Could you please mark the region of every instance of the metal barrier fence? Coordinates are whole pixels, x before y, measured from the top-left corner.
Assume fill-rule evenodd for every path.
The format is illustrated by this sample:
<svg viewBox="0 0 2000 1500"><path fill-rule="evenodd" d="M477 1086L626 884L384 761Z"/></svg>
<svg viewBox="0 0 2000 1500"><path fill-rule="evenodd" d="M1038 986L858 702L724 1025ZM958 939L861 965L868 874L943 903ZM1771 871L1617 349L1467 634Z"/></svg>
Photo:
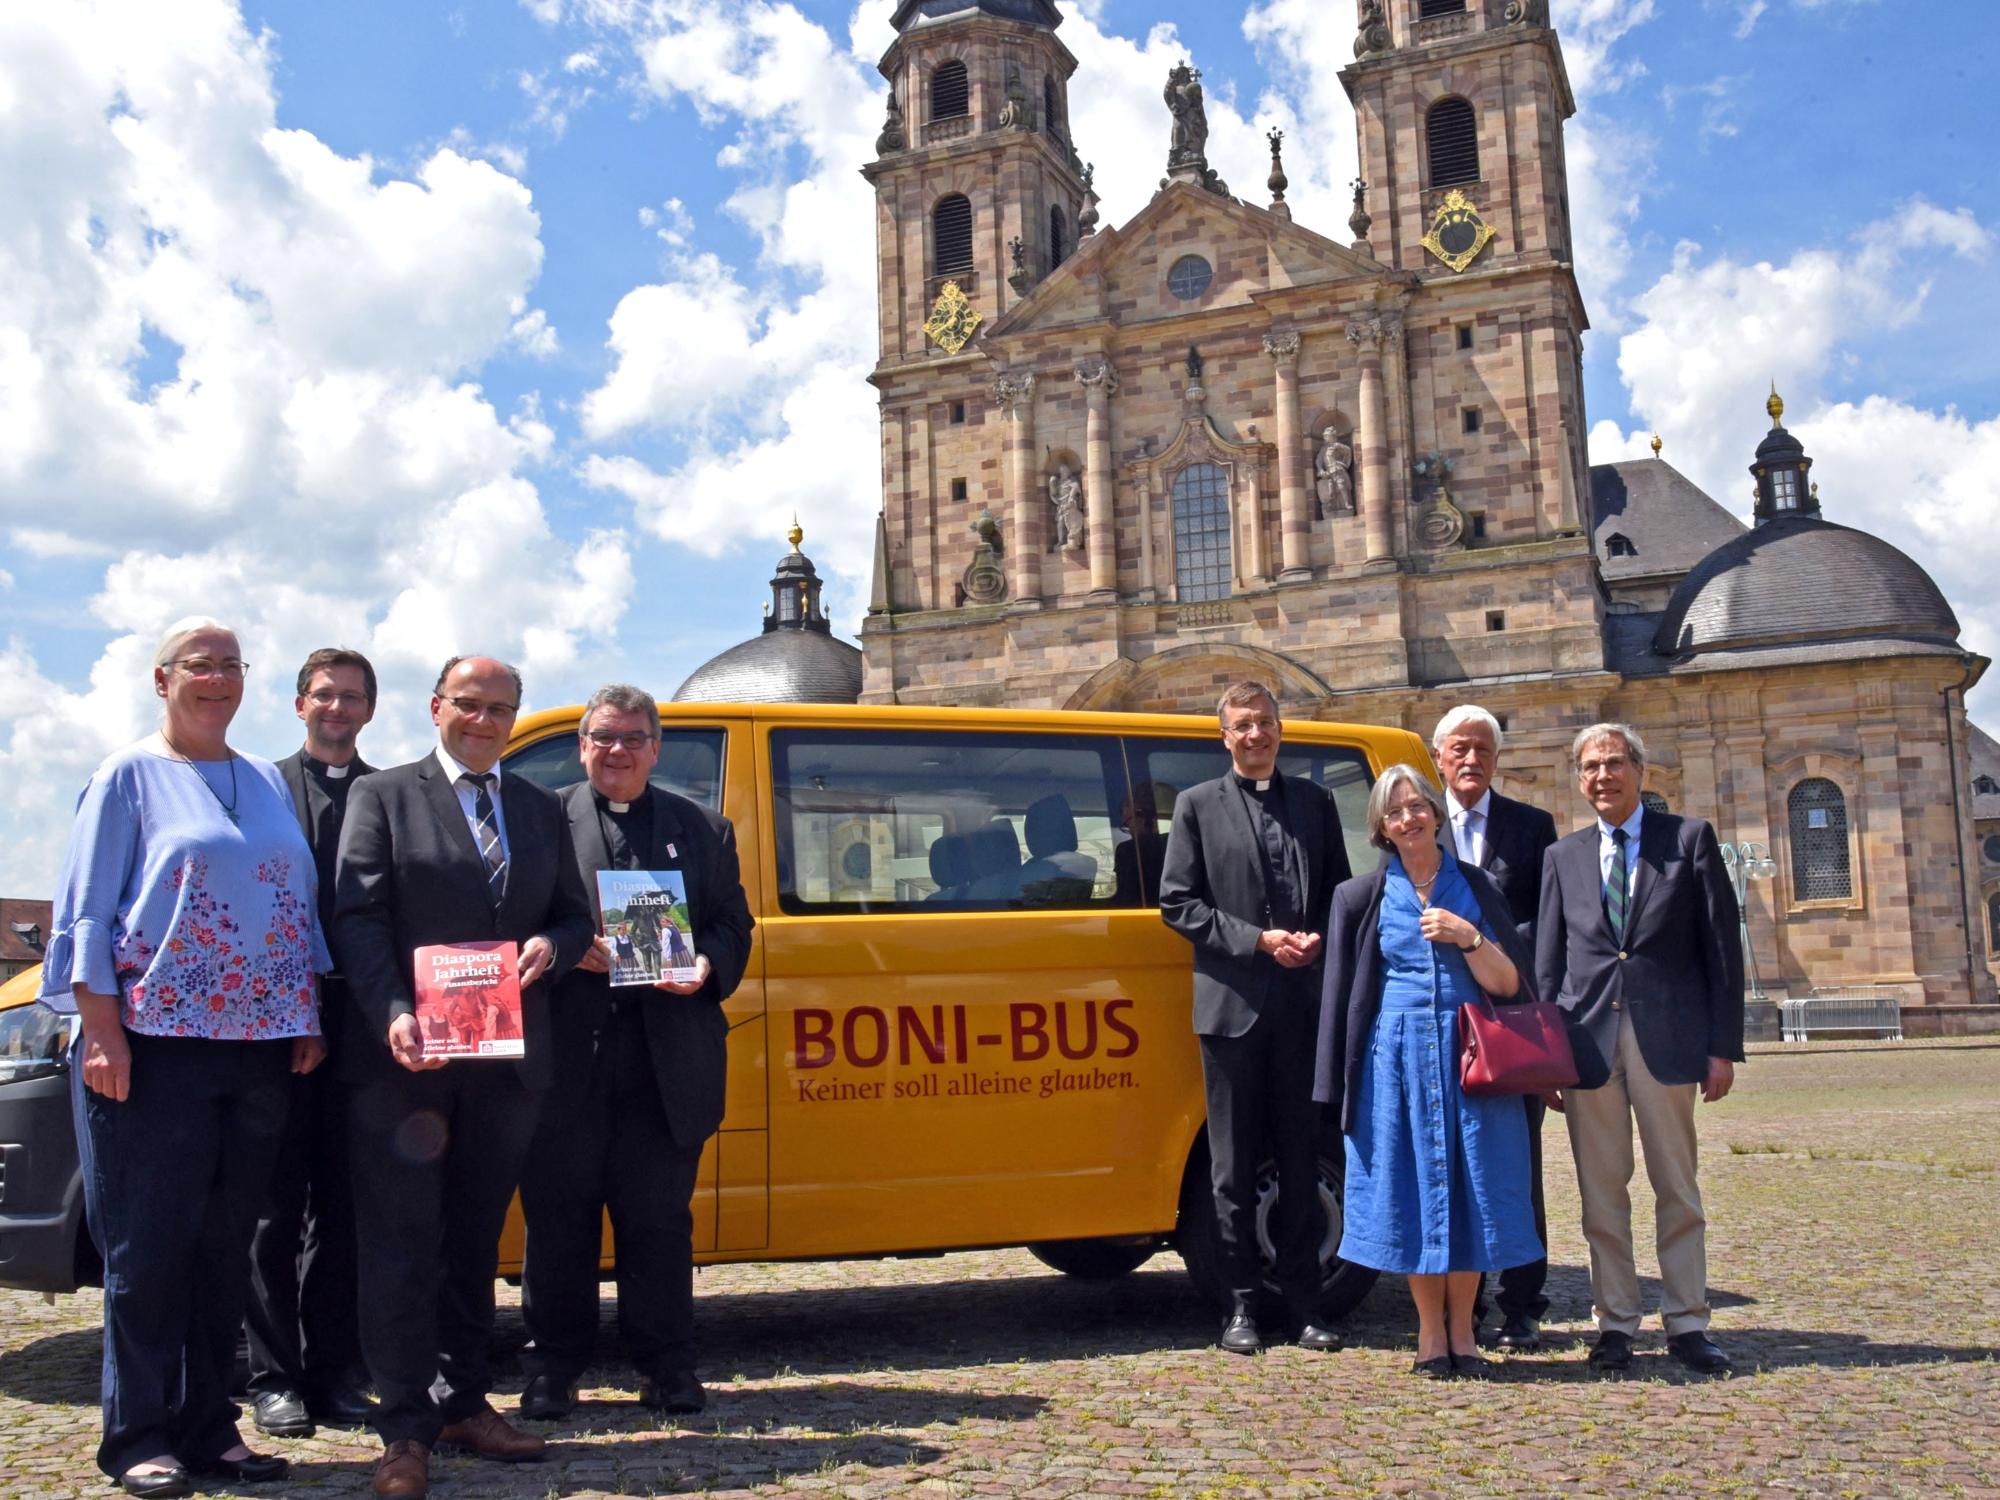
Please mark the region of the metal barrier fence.
<svg viewBox="0 0 2000 1500"><path fill-rule="evenodd" d="M1902 1040L1901 997L1897 991L1859 988L1815 988L1808 996L1779 1001L1782 1040L1807 1041L1813 1032L1870 1032L1888 1039Z"/></svg>

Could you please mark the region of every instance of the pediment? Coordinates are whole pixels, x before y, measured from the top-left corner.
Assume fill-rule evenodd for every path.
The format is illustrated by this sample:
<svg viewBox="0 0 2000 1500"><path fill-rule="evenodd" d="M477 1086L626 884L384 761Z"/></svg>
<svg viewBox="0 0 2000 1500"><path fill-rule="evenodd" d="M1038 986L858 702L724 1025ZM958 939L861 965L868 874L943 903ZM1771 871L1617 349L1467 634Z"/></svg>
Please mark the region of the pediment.
<svg viewBox="0 0 2000 1500"><path fill-rule="evenodd" d="M988 344L1042 329L1067 327L1087 321L1142 322L1194 311L1254 303L1259 296L1305 286L1390 280L1395 274L1380 262L1261 208L1176 181L1163 188L1141 212L1122 227L1104 230L1085 240L1077 252L985 331ZM1208 293L1196 303L1176 300L1167 289L1167 272L1176 261L1195 253L1209 262L1215 278Z"/></svg>

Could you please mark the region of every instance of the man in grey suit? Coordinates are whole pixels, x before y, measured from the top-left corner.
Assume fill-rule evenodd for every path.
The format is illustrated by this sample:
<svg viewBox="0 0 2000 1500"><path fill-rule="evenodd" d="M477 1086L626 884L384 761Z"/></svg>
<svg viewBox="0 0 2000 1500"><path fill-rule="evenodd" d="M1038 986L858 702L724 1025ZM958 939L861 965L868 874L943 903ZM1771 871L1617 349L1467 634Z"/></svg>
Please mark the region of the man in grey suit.
<svg viewBox="0 0 2000 1500"><path fill-rule="evenodd" d="M1700 819L1646 811L1641 802L1646 747L1628 725L1600 722L1578 733L1570 752L1581 792L1597 813L1594 823L1556 842L1546 857L1537 926L1537 978L1541 995L1555 999L1566 1012L1580 1083L1560 1095L1577 1169L1600 1337L1589 1358L1592 1368L1615 1372L1629 1367L1643 1309L1633 1255L1629 1185L1633 1171L1632 1126L1636 1122L1656 1203L1656 1240L1668 1350L1685 1366L1707 1374L1729 1370L1729 1357L1709 1338L1704 1215L1696 1180L1695 1096L1712 1103L1726 1097L1743 1054L1744 1004L1737 906L1713 829Z"/></svg>
<svg viewBox="0 0 2000 1500"><path fill-rule="evenodd" d="M1225 776L1191 787L1176 800L1160 883L1161 918L1194 946L1193 1020L1202 1055L1213 1192L1231 1304L1219 1344L1227 1351L1250 1354L1263 1346L1254 1308L1264 1279L1256 1233L1256 1177L1261 1161L1274 1157L1279 1171L1274 1273L1305 1348L1337 1348L1338 1338L1319 1323L1320 1272L1317 1252L1323 1226L1317 1185L1318 1111L1311 1097L1324 928L1334 886L1351 873L1336 807L1323 787L1276 771L1283 730L1276 698L1260 683L1239 681L1222 694L1217 713L1233 767Z"/></svg>
<svg viewBox="0 0 2000 1500"><path fill-rule="evenodd" d="M588 701L579 730L579 753L588 780L565 790L563 800L581 876L592 890L602 870L679 871L687 901L693 948L668 961L695 969L693 980L611 985L609 949L601 936L557 991L564 1022L555 1039L555 1081L523 1175L522 1198L528 1234L523 1289L530 1344L522 1359L530 1375L520 1406L527 1417L560 1420L576 1403L576 1381L590 1360L599 1320L599 1259L604 1215L609 1210L615 1239L618 1318L625 1348L641 1377L640 1401L655 1410L686 1415L701 1410L707 1399L695 1372L691 1198L704 1145L725 1115L728 1022L721 1009L747 971L754 923L742 888L734 832L726 818L649 782L661 748L657 701L636 688L614 683ZM663 928L679 944L682 936L669 918Z"/></svg>

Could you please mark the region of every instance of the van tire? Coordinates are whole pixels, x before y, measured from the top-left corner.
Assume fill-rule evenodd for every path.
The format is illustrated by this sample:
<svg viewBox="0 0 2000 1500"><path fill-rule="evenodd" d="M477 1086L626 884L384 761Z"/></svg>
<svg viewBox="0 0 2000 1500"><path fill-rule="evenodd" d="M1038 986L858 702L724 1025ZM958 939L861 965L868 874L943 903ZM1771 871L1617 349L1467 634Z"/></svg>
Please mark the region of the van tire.
<svg viewBox="0 0 2000 1500"><path fill-rule="evenodd" d="M1045 1265L1065 1275L1084 1281L1112 1281L1128 1275L1152 1258L1161 1247L1155 1238L1100 1238L1041 1242L1027 1245L1029 1252Z"/></svg>
<svg viewBox="0 0 2000 1500"><path fill-rule="evenodd" d="M1212 1188L1210 1160L1204 1135L1191 1152L1181 1190L1176 1244L1198 1293L1221 1315L1231 1311L1231 1293L1222 1271L1219 1227ZM1329 1320L1340 1320L1360 1305L1377 1280L1378 1271L1341 1260L1335 1252L1340 1238L1339 1218L1344 1177L1344 1145L1337 1127L1322 1125L1317 1153L1321 1199L1331 1221L1322 1242L1320 1261L1321 1279L1318 1314ZM1262 1288L1269 1312L1281 1308L1279 1287L1267 1275ZM1260 1182L1275 1175L1275 1164L1267 1161L1259 1169Z"/></svg>

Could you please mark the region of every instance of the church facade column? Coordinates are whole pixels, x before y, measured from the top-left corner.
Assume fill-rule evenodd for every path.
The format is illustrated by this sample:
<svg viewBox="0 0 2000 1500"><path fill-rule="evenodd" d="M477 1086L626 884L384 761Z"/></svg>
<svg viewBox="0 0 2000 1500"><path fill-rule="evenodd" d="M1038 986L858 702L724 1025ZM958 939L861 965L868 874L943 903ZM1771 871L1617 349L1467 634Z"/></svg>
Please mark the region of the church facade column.
<svg viewBox="0 0 2000 1500"><path fill-rule="evenodd" d="M1400 333L1401 319L1392 315L1352 320L1346 332L1360 353L1360 404L1356 448L1360 510L1364 519L1365 565L1377 568L1394 566L1389 485L1389 456L1383 350L1385 340Z"/></svg>
<svg viewBox="0 0 2000 1500"><path fill-rule="evenodd" d="M1006 414L1008 425L1006 445L1013 534L1006 541L1012 557L1012 591L1016 603L1040 599L1042 548L1037 502L1041 495L1034 463L1034 390L1037 376L1030 372L995 380L993 395Z"/></svg>
<svg viewBox="0 0 2000 1500"><path fill-rule="evenodd" d="M1280 580L1293 581L1310 577L1310 510L1305 474L1298 368L1301 339L1297 331L1264 336L1263 349L1274 361L1276 373L1276 411L1280 504Z"/></svg>
<svg viewBox="0 0 2000 1500"><path fill-rule="evenodd" d="M1092 593L1115 595L1117 587L1117 536L1110 414L1110 398L1118 388L1118 376L1107 360L1101 359L1075 367L1074 378L1086 388L1086 425L1085 482Z"/></svg>

